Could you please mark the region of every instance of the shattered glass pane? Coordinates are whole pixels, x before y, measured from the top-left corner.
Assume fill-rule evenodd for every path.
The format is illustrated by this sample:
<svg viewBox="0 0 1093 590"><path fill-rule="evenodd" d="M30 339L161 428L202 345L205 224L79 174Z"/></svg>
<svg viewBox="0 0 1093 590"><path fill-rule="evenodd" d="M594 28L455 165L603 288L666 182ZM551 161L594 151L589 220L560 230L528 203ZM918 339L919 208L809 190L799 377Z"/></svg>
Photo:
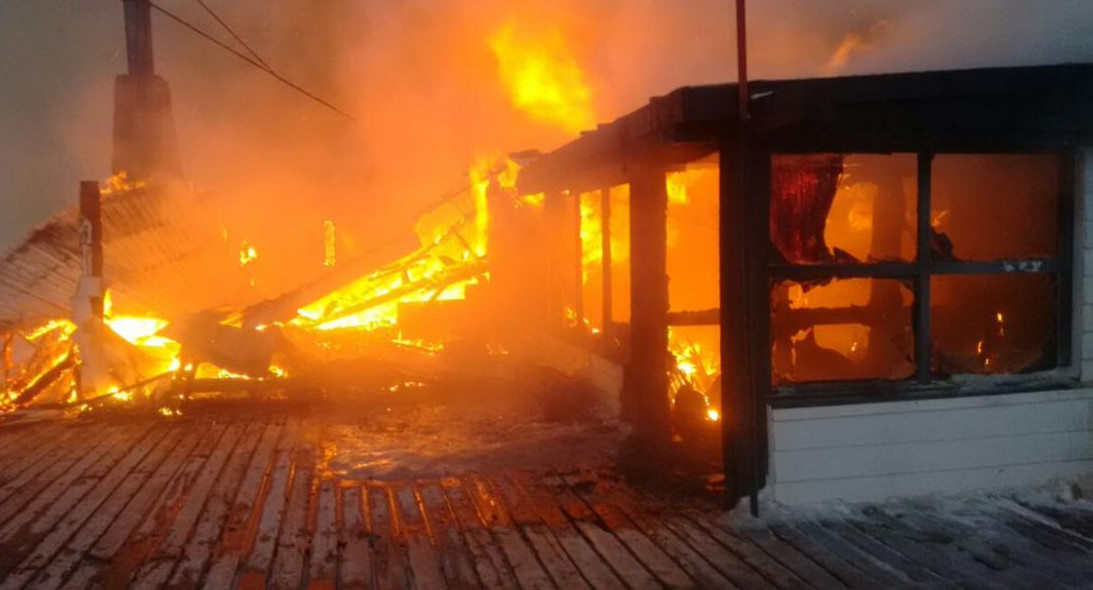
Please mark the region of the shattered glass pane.
<svg viewBox="0 0 1093 590"><path fill-rule="evenodd" d="M1054 344L1057 326L1054 276L1039 274L937 276L932 278L931 286L933 370L942 375L969 373L997 374L1049 368L1054 365Z"/></svg>
<svg viewBox="0 0 1093 590"><path fill-rule="evenodd" d="M900 280L862 279L847 279L816 283L784 281L775 285L772 291L772 369L774 384L845 380L876 379L904 379L914 374L914 339L911 321L912 291Z"/></svg>
<svg viewBox="0 0 1093 590"><path fill-rule="evenodd" d="M931 224L933 231L932 249L935 260L992 261L996 260L1053 258L1057 255L1059 190L1059 157L1055 155L1035 154L1006 155L977 154L973 155L938 155L934 157L932 167L932 201Z"/></svg>
<svg viewBox="0 0 1093 590"><path fill-rule="evenodd" d="M775 253L790 264L818 264L913 260L916 248L915 241L917 190L917 156L912 154L872 155L848 154L783 155L772 157L770 230Z"/></svg>

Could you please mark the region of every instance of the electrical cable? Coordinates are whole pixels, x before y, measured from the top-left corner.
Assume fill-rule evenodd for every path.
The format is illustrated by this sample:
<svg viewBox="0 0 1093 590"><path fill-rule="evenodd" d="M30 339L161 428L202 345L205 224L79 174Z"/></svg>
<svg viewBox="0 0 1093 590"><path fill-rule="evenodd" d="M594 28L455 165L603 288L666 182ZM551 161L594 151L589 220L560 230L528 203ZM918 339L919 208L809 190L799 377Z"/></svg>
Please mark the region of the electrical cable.
<svg viewBox="0 0 1093 590"><path fill-rule="evenodd" d="M150 6L171 19L210 42L229 52L250 65L264 72L289 87L351 121L355 121L354 117L325 100L308 91L287 79L273 70L268 68L258 61L240 52L158 5L149 1Z"/></svg>
<svg viewBox="0 0 1093 590"><path fill-rule="evenodd" d="M194 0L200 5L241 45L249 52L251 56L268 70L272 72L272 67L260 57L260 55L249 45L222 19L202 0Z"/></svg>

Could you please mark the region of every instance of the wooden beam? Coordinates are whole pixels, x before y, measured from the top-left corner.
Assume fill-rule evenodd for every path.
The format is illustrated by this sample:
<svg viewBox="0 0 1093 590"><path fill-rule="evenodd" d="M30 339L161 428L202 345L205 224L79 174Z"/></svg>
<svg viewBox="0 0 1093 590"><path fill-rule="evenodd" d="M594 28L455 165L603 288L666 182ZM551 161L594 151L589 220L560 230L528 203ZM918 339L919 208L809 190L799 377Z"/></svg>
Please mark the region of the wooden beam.
<svg viewBox="0 0 1093 590"><path fill-rule="evenodd" d="M668 278L666 270L667 242L667 211L668 201L665 170L660 166L650 163L642 163L630 175L630 254L631 276L630 400L638 437L651 445L666 444L670 436L670 411L668 395Z"/></svg>
<svg viewBox="0 0 1093 590"><path fill-rule="evenodd" d="M602 332L605 342L610 343L613 336L613 293L612 270L611 233L611 209L610 188L602 188L600 192L601 234L602 292Z"/></svg>

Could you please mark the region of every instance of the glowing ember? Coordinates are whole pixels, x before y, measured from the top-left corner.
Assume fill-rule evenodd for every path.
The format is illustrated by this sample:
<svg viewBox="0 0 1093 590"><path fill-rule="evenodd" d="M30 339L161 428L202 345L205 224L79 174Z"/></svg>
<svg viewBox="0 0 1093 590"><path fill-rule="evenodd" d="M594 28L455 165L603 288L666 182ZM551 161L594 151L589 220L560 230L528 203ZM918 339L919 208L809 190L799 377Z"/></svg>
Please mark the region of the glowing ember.
<svg viewBox="0 0 1093 590"><path fill-rule="evenodd" d="M592 104L592 92L585 80L585 75L567 46L564 36L558 28L536 32L510 23L492 36L489 45L497 60L500 75L514 105L535 120L559 126L569 133L576 133L594 126L596 119Z"/></svg>

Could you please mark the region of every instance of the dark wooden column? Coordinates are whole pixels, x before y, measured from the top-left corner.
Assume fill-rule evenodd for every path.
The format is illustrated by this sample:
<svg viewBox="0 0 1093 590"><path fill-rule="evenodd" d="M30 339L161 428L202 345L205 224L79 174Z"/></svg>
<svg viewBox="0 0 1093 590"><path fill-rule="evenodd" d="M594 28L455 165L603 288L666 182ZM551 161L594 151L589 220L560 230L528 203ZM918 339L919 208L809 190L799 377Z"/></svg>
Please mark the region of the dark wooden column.
<svg viewBox="0 0 1093 590"><path fill-rule="evenodd" d="M770 384L770 287L766 265L769 224L769 196L766 192L769 181L769 159L765 151L730 137L722 148L720 160L721 338L723 398L722 422L726 481L726 499L730 504L751 495L753 512L757 511L756 492L763 486L766 460L765 427L765 394Z"/></svg>
<svg viewBox="0 0 1093 590"><path fill-rule="evenodd" d="M666 444L670 437L670 423L667 374L668 366L668 278L666 270L667 238L667 204L666 174L663 166L651 163L642 163L633 170L630 177L631 334L630 342L631 400L637 434L645 443Z"/></svg>
<svg viewBox="0 0 1093 590"><path fill-rule="evenodd" d="M571 240L572 240L573 274L574 310L578 327L585 317L583 275L584 271L583 258L583 242L581 234L582 228L581 205L581 195L574 192L569 195L572 201L571 214L573 222Z"/></svg>
<svg viewBox="0 0 1093 590"><path fill-rule="evenodd" d="M601 250L602 272L602 331L604 342L609 344L613 336L612 316L613 312L612 256L611 249L611 210L610 189L606 188L600 190L601 208Z"/></svg>

